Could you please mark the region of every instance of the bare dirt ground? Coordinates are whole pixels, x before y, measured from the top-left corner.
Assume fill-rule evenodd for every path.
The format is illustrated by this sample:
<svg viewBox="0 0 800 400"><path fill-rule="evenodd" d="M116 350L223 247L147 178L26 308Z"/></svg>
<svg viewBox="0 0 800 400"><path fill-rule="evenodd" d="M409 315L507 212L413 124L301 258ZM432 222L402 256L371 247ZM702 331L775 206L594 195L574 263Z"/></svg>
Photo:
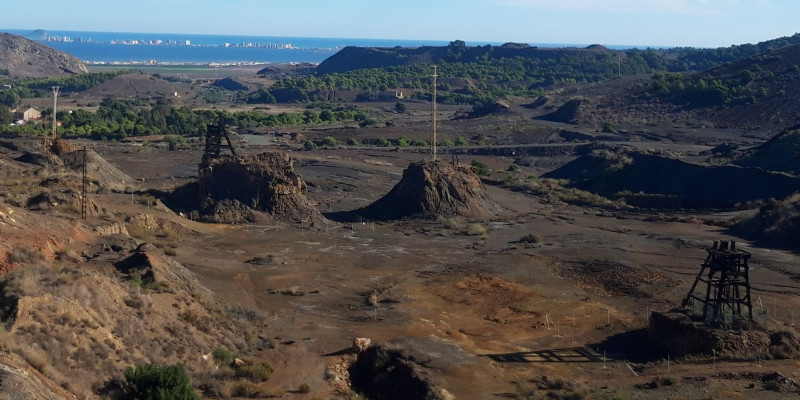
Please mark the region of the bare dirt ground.
<svg viewBox="0 0 800 400"><path fill-rule="evenodd" d="M191 227L176 250L176 259L196 274L220 302L255 309L267 316L264 331L277 342L277 348L266 356L277 369L272 381L288 392L300 381L310 384L310 395L292 394L292 398L330 397L332 388L325 379L326 366L339 362L355 337L370 337L374 343L401 342L412 348L444 389L459 399L524 398L569 392L592 398L782 398L790 394L766 390L759 377L773 371L798 380L798 361L788 360L737 361L705 357L675 358L651 357L600 345L610 339L634 340L630 332L643 328L651 311L675 308L688 290L713 239L735 240L753 254L752 280L757 312L772 327L787 327L800 318L798 254L755 247L704 221L731 215L666 215L605 210L544 202L536 197L489 185L488 192L497 216L488 221L415 221L347 223L326 222L309 229L284 224L229 226L201 225L155 210L146 211ZM368 150L293 152L298 173L309 183L309 197L323 212L349 210L368 204L390 190L408 162L425 156L417 153ZM169 189L191 176L201 153L188 150L173 152L151 146L97 145L95 150L139 182L138 189ZM109 208L131 211L131 195L109 194L102 198ZM465 222L479 223L485 230L472 237L457 228ZM527 234L537 234L539 243L525 244L518 241ZM567 389L551 383L555 378L571 383ZM666 376L669 384L651 384ZM248 153L263 150L251 144ZM252 263L258 257L269 263Z"/></svg>

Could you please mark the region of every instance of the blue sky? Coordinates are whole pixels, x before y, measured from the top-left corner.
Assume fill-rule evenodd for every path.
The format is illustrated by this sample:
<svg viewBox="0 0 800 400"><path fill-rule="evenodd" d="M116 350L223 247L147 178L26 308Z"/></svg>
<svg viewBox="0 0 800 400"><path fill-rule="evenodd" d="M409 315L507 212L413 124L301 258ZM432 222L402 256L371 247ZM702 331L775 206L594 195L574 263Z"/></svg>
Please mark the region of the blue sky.
<svg viewBox="0 0 800 400"><path fill-rule="evenodd" d="M468 42L515 42L540 43L717 47L734 44L753 43L800 32L800 1L794 0L427 0L180 0L39 0L35 2L7 1L0 16L0 29L26 29L214 34L393 39L464 40Z"/></svg>

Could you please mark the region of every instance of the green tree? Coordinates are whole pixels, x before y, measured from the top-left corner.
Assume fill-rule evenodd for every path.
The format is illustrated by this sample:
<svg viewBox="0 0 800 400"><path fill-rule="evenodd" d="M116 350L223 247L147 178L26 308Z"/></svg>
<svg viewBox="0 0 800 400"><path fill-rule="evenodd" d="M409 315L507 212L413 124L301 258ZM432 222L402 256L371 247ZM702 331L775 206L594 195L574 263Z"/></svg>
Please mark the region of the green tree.
<svg viewBox="0 0 800 400"><path fill-rule="evenodd" d="M170 365L164 366L157 366L153 364L146 364L148 365L133 367L128 367L124 374L126 383L126 392L133 398L143 400L199 400L199 398L195 393L185 372L183 364Z"/></svg>
<svg viewBox="0 0 800 400"><path fill-rule="evenodd" d="M401 102L397 102L394 108L397 113L405 113L407 109L406 105L405 104Z"/></svg>
<svg viewBox="0 0 800 400"><path fill-rule="evenodd" d="M0 104L0 124L4 125L8 125L14 122L13 119L13 115L10 110L6 105Z"/></svg>

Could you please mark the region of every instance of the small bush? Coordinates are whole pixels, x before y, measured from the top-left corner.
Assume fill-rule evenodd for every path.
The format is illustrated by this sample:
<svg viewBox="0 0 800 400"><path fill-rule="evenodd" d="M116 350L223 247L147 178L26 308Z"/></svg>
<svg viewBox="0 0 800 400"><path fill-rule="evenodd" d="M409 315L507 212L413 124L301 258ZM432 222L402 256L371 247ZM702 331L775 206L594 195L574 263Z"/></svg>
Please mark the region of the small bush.
<svg viewBox="0 0 800 400"><path fill-rule="evenodd" d="M185 372L183 364L170 365L164 366L157 366L153 364L148 364L143 366L130 367L125 371L126 393L135 399L152 400L199 400L199 398L195 393Z"/></svg>
<svg viewBox="0 0 800 400"><path fill-rule="evenodd" d="M212 352L213 360L218 364L227 365L233 362L235 358L235 353L234 353L226 348L221 346L215 348Z"/></svg>
<svg viewBox="0 0 800 400"><path fill-rule="evenodd" d="M476 173L481 176L488 176L492 174L492 171L485 162L473 159L470 164L476 169Z"/></svg>
<svg viewBox="0 0 800 400"><path fill-rule="evenodd" d="M519 166L515 164L510 164L506 171L513 172L519 171L520 167Z"/></svg>
<svg viewBox="0 0 800 400"><path fill-rule="evenodd" d="M298 392L302 394L306 394L310 392L310 388L308 384L306 383L302 383L298 388Z"/></svg>
<svg viewBox="0 0 800 400"><path fill-rule="evenodd" d="M178 319L184 322L189 324L193 324L198 321L199 317L196 312L190 309L188 309L181 311L178 315Z"/></svg>
<svg viewBox="0 0 800 400"><path fill-rule="evenodd" d="M380 147L388 147L392 145L391 141L385 138L379 138L378 141L377 145Z"/></svg>
<svg viewBox="0 0 800 400"><path fill-rule="evenodd" d="M32 248L25 246L17 246L12 249L9 253L9 259L12 263L25 264L29 264L37 262L43 259L41 252L37 249Z"/></svg>
<svg viewBox="0 0 800 400"><path fill-rule="evenodd" d="M416 140L412 142L411 145L415 147L426 147L431 145L427 142L428 141L423 140Z"/></svg>
<svg viewBox="0 0 800 400"><path fill-rule="evenodd" d="M313 141L307 140L303 143L303 149L307 151L317 150L317 146Z"/></svg>
<svg viewBox="0 0 800 400"><path fill-rule="evenodd" d="M665 377L661 378L661 385L664 386L673 386L677 384L678 382L678 378L669 376L670 377Z"/></svg>
<svg viewBox="0 0 800 400"><path fill-rule="evenodd" d="M322 144L327 147L335 147L338 145L338 141L334 138L330 136L326 136L326 137L322 139Z"/></svg>
<svg viewBox="0 0 800 400"><path fill-rule="evenodd" d="M235 375L237 377L246 378L253 382L264 382L268 380L273 370L271 366L265 362L250 360L246 360L246 364L236 368Z"/></svg>
<svg viewBox="0 0 800 400"><path fill-rule="evenodd" d="M456 138L455 143L456 146L464 146L468 144L468 143L465 138L458 136L460 137Z"/></svg>
<svg viewBox="0 0 800 400"><path fill-rule="evenodd" d="M347 141L347 145L350 146L361 146L361 142L358 139L354 138L349 138Z"/></svg>
<svg viewBox="0 0 800 400"><path fill-rule="evenodd" d="M531 243L533 244L538 243L541 241L541 237L536 234L530 233L523 236L519 239L519 242L526 243Z"/></svg>
<svg viewBox="0 0 800 400"><path fill-rule="evenodd" d="M402 147L408 147L411 143L410 139L404 136L403 136L398 139L397 140L397 146Z"/></svg>
<svg viewBox="0 0 800 400"><path fill-rule="evenodd" d="M467 226L466 230L466 234L470 236L479 236L484 235L488 232L487 231L486 227L481 224L477 223L472 223Z"/></svg>

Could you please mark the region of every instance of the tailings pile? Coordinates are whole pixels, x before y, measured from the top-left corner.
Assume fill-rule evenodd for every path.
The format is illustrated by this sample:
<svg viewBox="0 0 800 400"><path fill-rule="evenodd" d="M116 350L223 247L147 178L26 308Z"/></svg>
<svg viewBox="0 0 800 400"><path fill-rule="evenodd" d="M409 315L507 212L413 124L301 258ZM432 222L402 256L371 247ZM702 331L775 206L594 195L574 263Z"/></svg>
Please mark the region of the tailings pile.
<svg viewBox="0 0 800 400"><path fill-rule="evenodd" d="M200 170L199 187L201 203L201 214L206 221L229 223L248 222L257 222L259 214L285 221L310 225L323 219L318 210L311 205L306 197L307 185L295 172L292 159L286 153L262 153L257 155L227 156L210 161L207 167Z"/></svg>
<svg viewBox="0 0 800 400"><path fill-rule="evenodd" d="M484 185L471 166L458 164L454 165L441 162L422 162L413 162L404 170L402 179L388 194L365 208L355 211L358 215L375 220L389 220L410 217L437 218L435 217L458 215L471 218L484 218L490 215L485 203Z"/></svg>
<svg viewBox="0 0 800 400"><path fill-rule="evenodd" d="M708 355L713 354L726 358L737 359L767 359L771 358L794 359L800 357L800 339L795 332L789 330L775 331L769 331L758 329L753 322L745 322L745 326L731 330L713 328L697 321L693 321L689 316L679 312L662 313L653 312L650 317L650 322L647 330L649 338L660 347L674 355L704 354Z"/></svg>

